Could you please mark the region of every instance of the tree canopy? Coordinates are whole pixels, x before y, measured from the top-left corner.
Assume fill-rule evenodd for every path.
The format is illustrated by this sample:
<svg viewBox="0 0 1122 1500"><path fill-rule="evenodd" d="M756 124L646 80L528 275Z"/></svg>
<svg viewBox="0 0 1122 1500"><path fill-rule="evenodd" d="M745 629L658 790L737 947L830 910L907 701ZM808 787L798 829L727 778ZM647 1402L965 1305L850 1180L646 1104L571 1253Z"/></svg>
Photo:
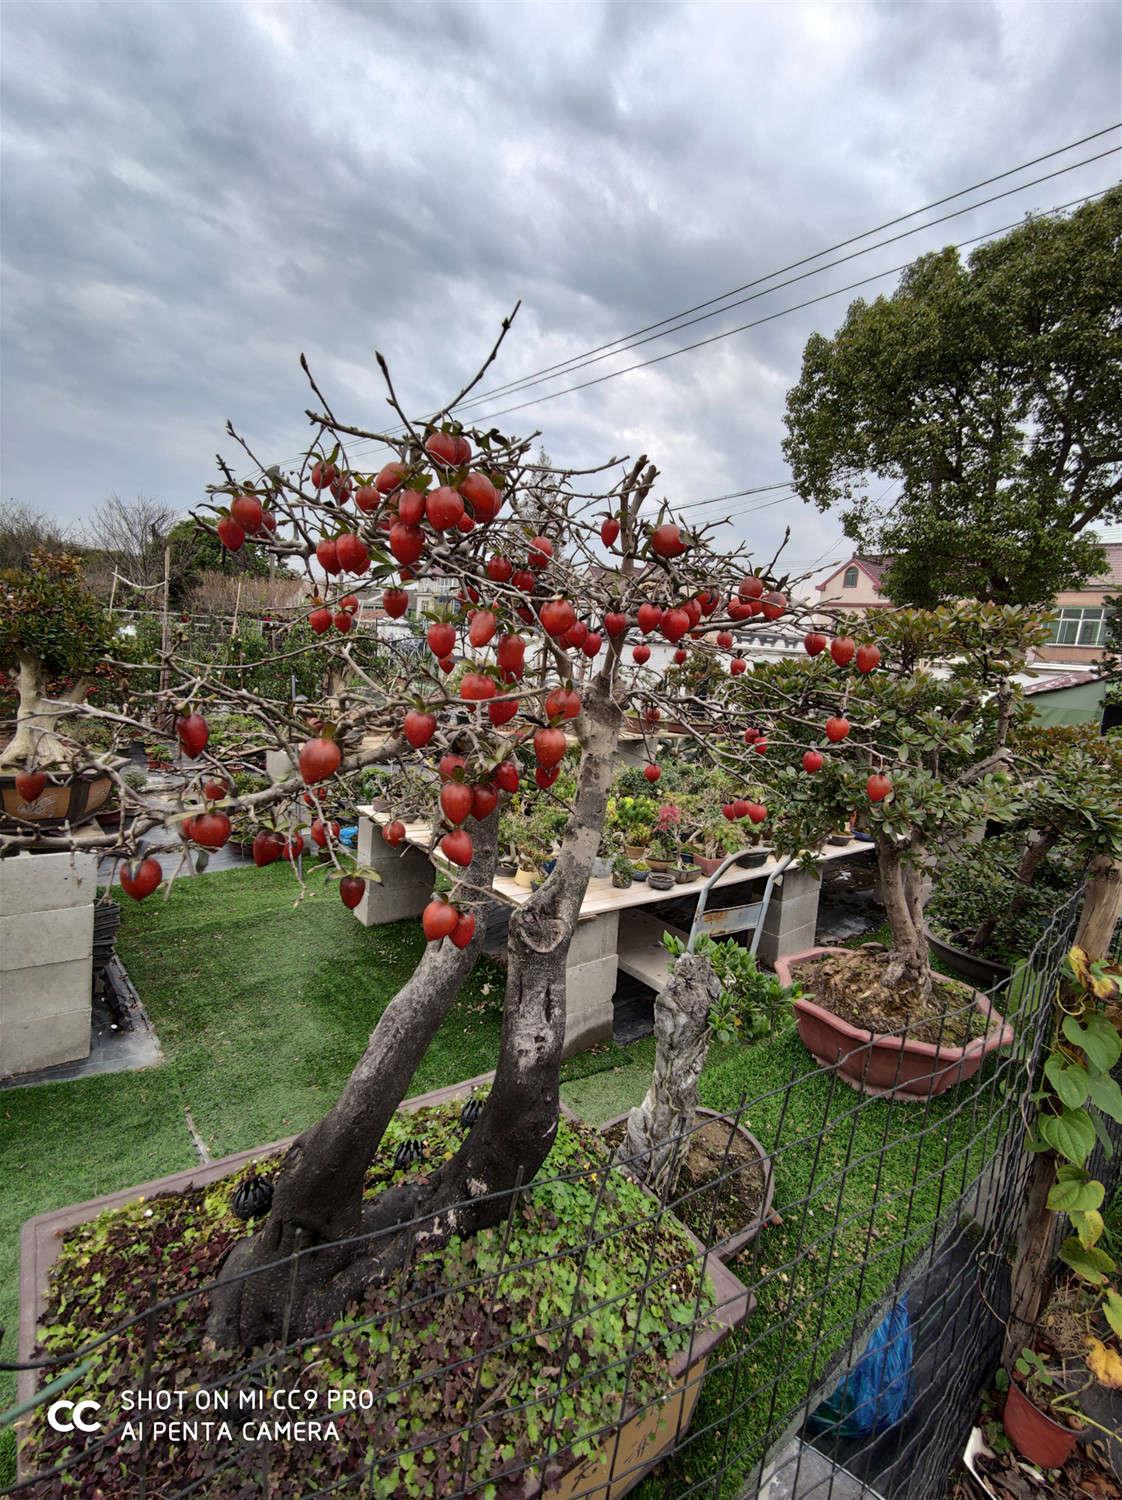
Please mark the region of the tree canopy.
<svg viewBox="0 0 1122 1500"><path fill-rule="evenodd" d="M979 247L965 263L953 247L918 258L891 296L855 301L833 339L815 333L805 346L801 378L787 396L785 452L799 493L823 510L841 507L846 532L863 552L891 556L883 586L894 601L928 608L952 598L984 598L1000 603L1040 604L1095 575L1102 564L1101 548L1086 528L1122 516L1122 188L1064 217L1029 219L1008 234ZM876 483L900 489L885 511L868 494Z"/></svg>

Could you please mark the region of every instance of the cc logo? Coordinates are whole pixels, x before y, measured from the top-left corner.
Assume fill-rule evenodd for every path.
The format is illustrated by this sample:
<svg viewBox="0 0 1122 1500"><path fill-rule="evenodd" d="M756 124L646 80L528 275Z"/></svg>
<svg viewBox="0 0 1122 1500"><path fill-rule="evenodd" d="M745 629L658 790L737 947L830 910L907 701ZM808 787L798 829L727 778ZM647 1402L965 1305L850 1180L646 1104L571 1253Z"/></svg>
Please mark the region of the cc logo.
<svg viewBox="0 0 1122 1500"><path fill-rule="evenodd" d="M102 1424L96 1419L89 1421L84 1419L83 1413L99 1411L101 1405L97 1400L83 1399L75 1402L68 1399L62 1399L53 1403L48 1409L47 1418L49 1424L56 1432L71 1432L76 1429L87 1433L99 1431ZM70 1420L65 1419L66 1412L70 1413Z"/></svg>

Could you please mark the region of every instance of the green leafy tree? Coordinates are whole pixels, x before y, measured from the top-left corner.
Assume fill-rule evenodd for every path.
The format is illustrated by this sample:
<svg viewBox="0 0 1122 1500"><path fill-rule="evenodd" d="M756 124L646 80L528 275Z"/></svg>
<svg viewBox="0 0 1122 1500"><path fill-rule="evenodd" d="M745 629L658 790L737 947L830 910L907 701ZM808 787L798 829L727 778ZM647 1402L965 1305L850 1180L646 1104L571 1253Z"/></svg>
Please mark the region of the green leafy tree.
<svg viewBox="0 0 1122 1500"><path fill-rule="evenodd" d="M87 697L107 669L106 658L114 634L111 619L81 580L81 562L70 555L34 552L30 569L12 569L0 574L0 666L19 691L15 733L0 755L0 766L45 765L65 759L65 749L56 731L60 719Z"/></svg>
<svg viewBox="0 0 1122 1500"><path fill-rule="evenodd" d="M1122 262L1122 188L1066 217L1032 219L962 260L953 247L920 257L891 296L855 301L833 339L815 333L806 345L800 382L788 394L784 448L800 494L823 510L841 507L846 532L863 552L892 556L883 587L899 603L929 607L953 598L982 598L1001 603L1042 604L1097 573L1102 549L1085 529L1122 515ZM868 496L870 480L900 486L886 513Z"/></svg>
<svg viewBox="0 0 1122 1500"><path fill-rule="evenodd" d="M171 566L171 602L177 606L183 603L204 572L217 571L257 578L269 577L271 570L268 554L250 538L236 553L229 553L212 532L201 529L193 519L185 519L171 526L166 538L172 549Z"/></svg>

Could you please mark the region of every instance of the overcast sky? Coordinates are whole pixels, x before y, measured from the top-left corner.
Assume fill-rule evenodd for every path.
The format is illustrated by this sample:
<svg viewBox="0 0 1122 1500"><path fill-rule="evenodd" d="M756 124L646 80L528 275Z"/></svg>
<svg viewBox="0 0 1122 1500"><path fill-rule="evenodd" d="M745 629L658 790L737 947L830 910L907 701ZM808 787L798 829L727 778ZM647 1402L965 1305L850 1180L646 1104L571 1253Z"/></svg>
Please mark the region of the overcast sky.
<svg viewBox="0 0 1122 1500"><path fill-rule="evenodd" d="M480 359L516 298L524 303L491 385L567 359L1100 128L1120 118L1119 8L1114 4L448 4L6 3L2 6L3 292L3 496L73 520L110 493L155 495L187 510L212 478L227 416L271 459L291 457L306 440L302 349L342 419L376 426L388 420L370 351L382 349L412 410L442 403ZM646 451L661 466L663 492L680 503L783 479L782 409L809 332L836 328L853 293L845 293L699 350L502 418L506 431L541 428L550 454L575 466ZM565 386L802 301L936 247L1103 188L1117 177L1117 155L1053 180L559 382ZM788 522L795 561L844 554L838 523L791 499L737 519L737 530L769 549ZM1119 143L1118 133L1022 174L1030 178ZM557 381L479 407L481 416L559 387Z"/></svg>

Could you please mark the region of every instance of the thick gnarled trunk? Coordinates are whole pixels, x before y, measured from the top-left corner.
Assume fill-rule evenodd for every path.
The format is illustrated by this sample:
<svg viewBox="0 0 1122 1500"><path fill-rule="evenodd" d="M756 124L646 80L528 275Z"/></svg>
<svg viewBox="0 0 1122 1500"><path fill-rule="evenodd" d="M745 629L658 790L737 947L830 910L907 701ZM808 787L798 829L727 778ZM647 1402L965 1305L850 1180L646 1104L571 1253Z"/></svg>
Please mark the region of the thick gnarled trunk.
<svg viewBox="0 0 1122 1500"><path fill-rule="evenodd" d="M656 1053L651 1082L642 1104L629 1112L626 1140L617 1155L627 1163L627 1168L666 1203L673 1197L684 1156L680 1140L694 1125L698 1103L698 1086L711 1041L709 1015L712 1005L720 998L721 988L708 958L690 953L681 954L654 1004Z"/></svg>
<svg viewBox="0 0 1122 1500"><path fill-rule="evenodd" d="M924 912L931 884L922 850L910 847L907 859L891 834L881 830L876 833L876 848L882 897L892 936L891 948L886 969L886 983L919 1002L926 1003L933 993L928 942L924 925Z"/></svg>
<svg viewBox="0 0 1122 1500"><path fill-rule="evenodd" d="M18 701L15 731L12 738L0 753L0 767L21 768L28 765L43 768L58 764L67 758L66 749L57 733L59 721L74 711L74 705L84 699L88 691L88 685L84 680L77 683L68 694L56 700L46 697L46 673L41 661L33 654L23 653L19 657L17 683Z"/></svg>
<svg viewBox="0 0 1122 1500"><path fill-rule="evenodd" d="M235 1248L223 1269L223 1283L213 1296L208 1331L218 1344L255 1346L278 1337L312 1333L336 1320L367 1286L384 1278L416 1251L493 1224L509 1211L509 1191L531 1180L553 1145L559 1110L559 1073L564 1042L566 958L600 837L611 778L620 716L606 682L597 682L587 695L582 724L584 748L575 803L553 873L510 921L503 1027L496 1076L483 1112L454 1157L427 1181L390 1189L365 1206L360 1196L365 1171L420 1059L476 958L480 935L462 953L447 943L429 949L416 972L384 1014L358 1067L329 1115L294 1144L285 1160L269 1215L259 1233ZM475 887L490 887L495 862L496 814L487 823L486 850L479 839L467 880ZM320 1245L326 1249L290 1264L271 1267L280 1258ZM333 1240L362 1235L361 1243L332 1248Z"/></svg>
<svg viewBox="0 0 1122 1500"><path fill-rule="evenodd" d="M1105 957L1110 950L1122 913L1122 860L1105 853L1095 856L1085 882L1083 903L1074 942L1093 960Z"/></svg>

